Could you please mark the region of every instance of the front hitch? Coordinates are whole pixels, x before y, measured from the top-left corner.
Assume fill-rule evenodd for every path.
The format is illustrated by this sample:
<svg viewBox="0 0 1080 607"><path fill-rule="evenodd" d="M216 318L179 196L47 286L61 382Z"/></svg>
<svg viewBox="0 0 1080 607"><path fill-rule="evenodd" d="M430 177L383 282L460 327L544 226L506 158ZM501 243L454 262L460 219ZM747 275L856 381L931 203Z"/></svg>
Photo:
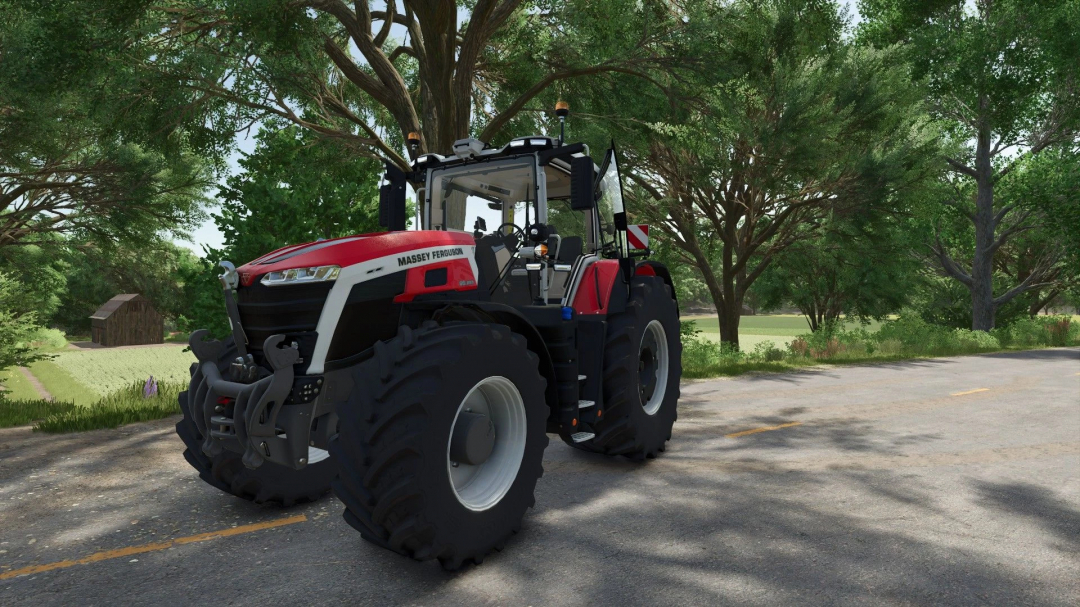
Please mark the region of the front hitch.
<svg viewBox="0 0 1080 607"><path fill-rule="evenodd" d="M192 334L188 343L199 362L191 380L192 415L204 438L202 450L208 457L215 457L226 448L243 454L242 460L245 466L254 470L268 460L295 470L307 466L310 431L315 399L295 399L301 401L286 404L295 386L294 365L300 358L295 342L284 345L285 335L272 335L265 340L262 352L271 369L271 374L248 384L223 378L218 366L225 353L225 345L217 340L206 340L207 331L199 330ZM305 377L301 383L307 386L319 380Z"/></svg>

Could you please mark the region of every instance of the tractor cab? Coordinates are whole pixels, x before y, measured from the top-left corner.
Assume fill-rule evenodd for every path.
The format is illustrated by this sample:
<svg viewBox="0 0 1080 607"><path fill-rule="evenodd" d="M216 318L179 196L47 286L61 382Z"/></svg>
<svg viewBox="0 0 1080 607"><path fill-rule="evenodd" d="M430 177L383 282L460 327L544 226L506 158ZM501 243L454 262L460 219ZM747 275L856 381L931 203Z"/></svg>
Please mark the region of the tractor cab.
<svg viewBox="0 0 1080 607"><path fill-rule="evenodd" d="M473 138L455 141L453 155L423 154L414 161L412 173L403 173L389 166L380 201L385 228L404 229L406 181L412 185L418 201L412 223L412 229L471 233L475 240L480 298L515 305L568 305L577 266L605 258L628 258L625 212L614 147L608 151L600 168L595 165L585 144L564 145L557 139L539 136L517 138L497 149Z"/></svg>

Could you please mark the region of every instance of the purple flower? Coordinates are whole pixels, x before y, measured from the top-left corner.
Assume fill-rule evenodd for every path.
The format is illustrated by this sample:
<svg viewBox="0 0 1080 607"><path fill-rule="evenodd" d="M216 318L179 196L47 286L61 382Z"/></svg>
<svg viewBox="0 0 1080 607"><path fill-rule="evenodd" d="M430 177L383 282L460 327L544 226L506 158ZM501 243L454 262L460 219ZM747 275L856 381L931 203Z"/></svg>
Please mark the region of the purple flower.
<svg viewBox="0 0 1080 607"><path fill-rule="evenodd" d="M143 394L144 398L156 397L158 393L158 384L156 380L151 375L147 380L144 385L143 390Z"/></svg>

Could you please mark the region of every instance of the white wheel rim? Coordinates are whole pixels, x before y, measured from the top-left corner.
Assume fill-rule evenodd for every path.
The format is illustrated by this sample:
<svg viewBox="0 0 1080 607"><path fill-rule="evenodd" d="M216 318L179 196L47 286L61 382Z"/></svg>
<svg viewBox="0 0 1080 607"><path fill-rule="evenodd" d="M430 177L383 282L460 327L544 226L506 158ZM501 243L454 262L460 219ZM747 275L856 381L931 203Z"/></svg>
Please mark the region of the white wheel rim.
<svg viewBox="0 0 1080 607"><path fill-rule="evenodd" d="M654 379L655 386L648 397L642 394L642 406L648 415L655 415L659 410L663 402L667 386L669 374L669 360L666 333L662 324L657 320L652 320L645 328L639 348L639 372L652 375L651 369L646 368L645 356L647 349L653 361L651 368L655 369ZM640 376L639 381L644 385L646 378Z"/></svg>
<svg viewBox="0 0 1080 607"><path fill-rule="evenodd" d="M499 376L484 379L471 389L458 407L450 432L446 451L447 469L452 489L459 502L472 511L484 511L498 504L507 493L516 479L524 455L527 423L523 400L519 391L509 379ZM476 465L451 461L450 448L458 418L462 412L480 413L490 417L495 433L494 447L486 461Z"/></svg>

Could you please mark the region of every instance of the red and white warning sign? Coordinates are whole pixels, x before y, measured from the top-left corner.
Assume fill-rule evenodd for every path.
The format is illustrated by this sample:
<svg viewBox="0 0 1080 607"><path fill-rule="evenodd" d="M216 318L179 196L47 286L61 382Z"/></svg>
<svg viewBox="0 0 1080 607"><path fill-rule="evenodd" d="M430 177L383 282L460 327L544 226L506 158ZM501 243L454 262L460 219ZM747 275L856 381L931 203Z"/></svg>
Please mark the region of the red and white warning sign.
<svg viewBox="0 0 1080 607"><path fill-rule="evenodd" d="M628 225L627 230L627 238L630 249L637 250L646 250L649 246L649 225L638 224L636 225Z"/></svg>

